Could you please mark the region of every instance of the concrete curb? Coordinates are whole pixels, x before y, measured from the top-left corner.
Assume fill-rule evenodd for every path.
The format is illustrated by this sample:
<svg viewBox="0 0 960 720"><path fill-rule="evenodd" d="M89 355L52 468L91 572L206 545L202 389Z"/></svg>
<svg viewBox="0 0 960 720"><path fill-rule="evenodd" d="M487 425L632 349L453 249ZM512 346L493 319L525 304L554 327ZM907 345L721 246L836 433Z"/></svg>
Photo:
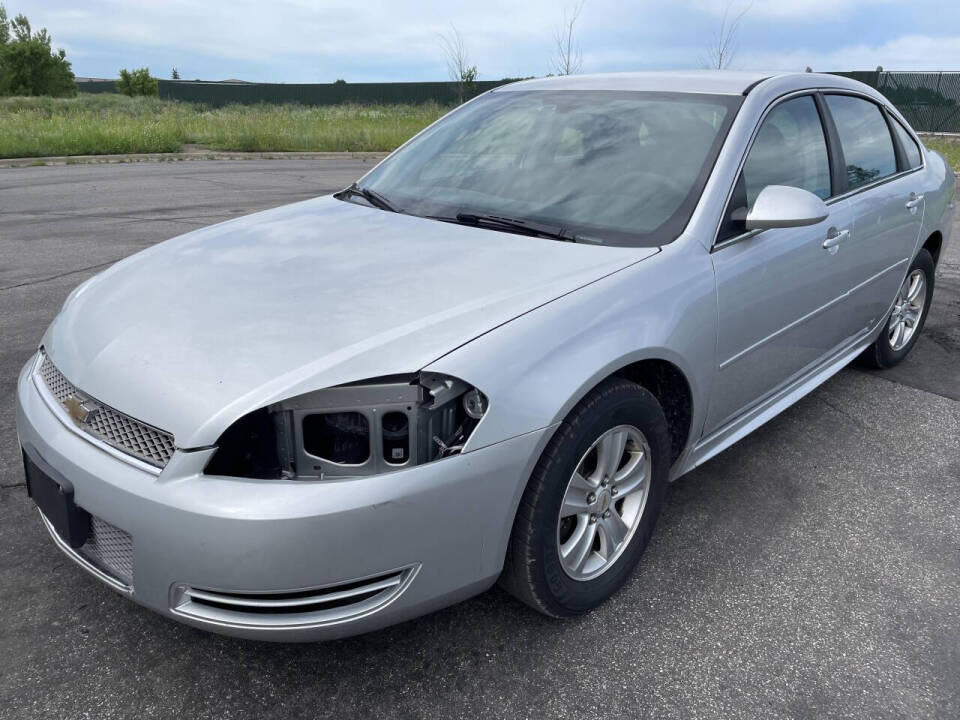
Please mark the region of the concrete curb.
<svg viewBox="0 0 960 720"><path fill-rule="evenodd" d="M376 162L387 156L388 152L239 152L192 150L186 152L164 153L123 154L8 158L0 158L0 168L18 168L36 166L56 165L155 162L169 162L203 160L251 160L274 159L331 159L340 158Z"/></svg>

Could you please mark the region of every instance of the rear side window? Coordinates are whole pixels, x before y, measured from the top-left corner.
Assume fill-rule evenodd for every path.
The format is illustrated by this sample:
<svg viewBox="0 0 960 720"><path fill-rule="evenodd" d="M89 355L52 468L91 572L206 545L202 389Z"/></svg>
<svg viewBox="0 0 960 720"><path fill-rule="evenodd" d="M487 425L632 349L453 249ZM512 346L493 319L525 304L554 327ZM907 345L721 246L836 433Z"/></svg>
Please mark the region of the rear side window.
<svg viewBox="0 0 960 720"><path fill-rule="evenodd" d="M921 166L922 162L921 153L919 147L912 137L902 125L894 118L892 124L901 145L903 148L907 162L907 169L913 169Z"/></svg>
<svg viewBox="0 0 960 720"><path fill-rule="evenodd" d="M718 237L721 241L745 232L745 218L760 192L768 185L784 185L805 189L825 200L831 196L830 170L826 140L816 104L811 96L803 96L778 104L765 118L752 145L737 183Z"/></svg>
<svg viewBox="0 0 960 720"><path fill-rule="evenodd" d="M871 102L857 97L841 95L826 95L826 101L837 128L846 165L846 170L850 189L854 189L897 172L895 150L888 126L878 106Z"/></svg>

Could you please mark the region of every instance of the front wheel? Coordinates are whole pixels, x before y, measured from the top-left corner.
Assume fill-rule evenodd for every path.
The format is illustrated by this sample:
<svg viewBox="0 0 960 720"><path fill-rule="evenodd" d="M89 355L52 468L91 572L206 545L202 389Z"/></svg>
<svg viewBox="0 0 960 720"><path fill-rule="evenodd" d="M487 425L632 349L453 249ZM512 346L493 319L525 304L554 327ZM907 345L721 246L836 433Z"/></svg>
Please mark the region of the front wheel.
<svg viewBox="0 0 960 720"><path fill-rule="evenodd" d="M915 344L924 325L933 296L935 267L931 254L925 249L921 249L911 265L899 290L892 309L879 336L872 345L865 350L861 357L867 365L877 368L888 368L898 364L907 356Z"/></svg>
<svg viewBox="0 0 960 720"><path fill-rule="evenodd" d="M662 503L670 459L670 439L664 415L655 397L643 387L620 378L606 381L579 403L556 431L533 472L517 512L501 583L514 596L546 615L563 617L581 614L602 603L622 586L647 546Z"/></svg>

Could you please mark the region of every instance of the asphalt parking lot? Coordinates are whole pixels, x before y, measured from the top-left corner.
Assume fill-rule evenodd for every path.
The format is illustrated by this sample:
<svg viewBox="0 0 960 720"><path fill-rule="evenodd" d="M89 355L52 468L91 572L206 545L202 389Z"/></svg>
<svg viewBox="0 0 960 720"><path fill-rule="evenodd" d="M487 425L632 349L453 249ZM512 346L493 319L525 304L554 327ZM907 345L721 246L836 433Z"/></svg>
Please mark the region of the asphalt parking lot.
<svg viewBox="0 0 960 720"><path fill-rule="evenodd" d="M363 174L371 160L329 159L85 165L0 169L0 718L141 718L398 717L955 718L960 716L960 238L940 265L932 313L913 355L898 369L879 373L850 368L728 451L671 486L661 523L635 576L615 599L586 618L563 623L542 618L497 590L430 616L366 636L326 644L274 645L218 637L172 623L118 596L76 567L53 546L26 494L14 423L15 376L72 287L112 262L166 238L241 214L330 192Z"/></svg>

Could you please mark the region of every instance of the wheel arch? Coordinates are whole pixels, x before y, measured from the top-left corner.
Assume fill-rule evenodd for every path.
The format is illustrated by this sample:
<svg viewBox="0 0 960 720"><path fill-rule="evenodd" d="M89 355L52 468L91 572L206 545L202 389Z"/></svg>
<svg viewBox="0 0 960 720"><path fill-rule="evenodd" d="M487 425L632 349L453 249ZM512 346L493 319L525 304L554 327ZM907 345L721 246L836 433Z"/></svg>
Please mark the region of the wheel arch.
<svg viewBox="0 0 960 720"><path fill-rule="evenodd" d="M671 465L678 460L689 442L693 415L693 395L690 383L681 369L672 362L659 358L648 358L627 364L612 374L637 383L652 393L660 405L666 419L671 439Z"/></svg>
<svg viewBox="0 0 960 720"><path fill-rule="evenodd" d="M943 234L938 230L930 234L930 235L924 242L921 247L922 249L926 249L931 255L933 259L935 268L938 264L943 242Z"/></svg>

